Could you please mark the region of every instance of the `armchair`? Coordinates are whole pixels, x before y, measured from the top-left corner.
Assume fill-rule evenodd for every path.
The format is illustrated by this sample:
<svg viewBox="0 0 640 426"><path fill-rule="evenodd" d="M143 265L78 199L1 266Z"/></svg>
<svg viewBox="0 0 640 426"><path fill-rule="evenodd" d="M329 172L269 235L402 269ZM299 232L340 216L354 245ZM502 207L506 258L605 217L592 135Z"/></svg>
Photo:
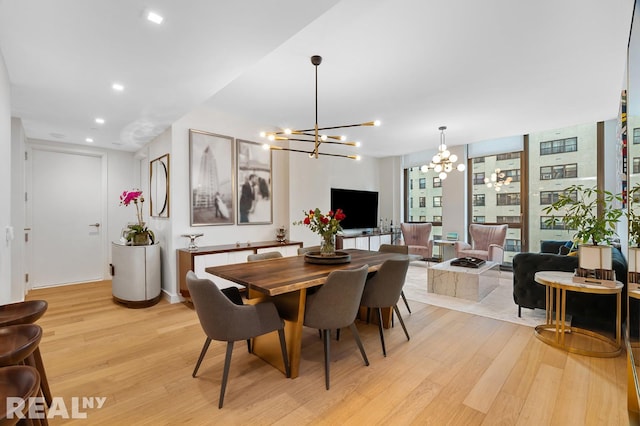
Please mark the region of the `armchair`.
<svg viewBox="0 0 640 426"><path fill-rule="evenodd" d="M472 245L461 241L456 242L454 246L456 257L464 257L468 256L501 263L503 262L505 240L506 240L507 224L499 225L493 225L471 224L469 227L469 231L472 241Z"/></svg>
<svg viewBox="0 0 640 426"><path fill-rule="evenodd" d="M420 255L424 259L431 259L433 251L433 240L429 238L432 230L432 223L402 223L401 228L404 244L408 246L408 254Z"/></svg>

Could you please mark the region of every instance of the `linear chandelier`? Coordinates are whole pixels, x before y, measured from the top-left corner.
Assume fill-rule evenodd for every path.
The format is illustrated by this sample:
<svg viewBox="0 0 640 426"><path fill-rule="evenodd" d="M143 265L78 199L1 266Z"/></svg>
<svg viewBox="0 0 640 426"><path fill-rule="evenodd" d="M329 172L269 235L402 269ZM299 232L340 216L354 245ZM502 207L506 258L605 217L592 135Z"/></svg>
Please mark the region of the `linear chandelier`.
<svg viewBox="0 0 640 426"><path fill-rule="evenodd" d="M284 129L274 132L261 132L260 136L265 137L270 141L293 141L297 142L314 143L313 150L286 148L266 143L262 146L266 149L287 151L304 153L308 154L310 158L317 158L322 155L347 158L357 160L361 159L359 155L351 155L335 154L318 151L321 144L331 144L357 147L361 146L359 142L347 141L346 136L330 135L322 132L329 130L366 126L380 126L379 120L356 124L325 127L319 127L318 122L318 67L322 61L322 57L317 55L311 56L311 62L315 67L315 124L313 128L296 130L292 129Z"/></svg>
<svg viewBox="0 0 640 426"><path fill-rule="evenodd" d="M426 173L429 169L433 169L437 173L439 173L439 177L442 181L447 178L447 173L453 171L454 167L461 172L465 170L465 166L462 162L456 166L455 165L458 159L457 155L449 153L451 152L446 148L444 131L446 130L446 126L439 127L440 133L440 144L438 148L438 153L434 155L430 164L421 166L421 172Z"/></svg>

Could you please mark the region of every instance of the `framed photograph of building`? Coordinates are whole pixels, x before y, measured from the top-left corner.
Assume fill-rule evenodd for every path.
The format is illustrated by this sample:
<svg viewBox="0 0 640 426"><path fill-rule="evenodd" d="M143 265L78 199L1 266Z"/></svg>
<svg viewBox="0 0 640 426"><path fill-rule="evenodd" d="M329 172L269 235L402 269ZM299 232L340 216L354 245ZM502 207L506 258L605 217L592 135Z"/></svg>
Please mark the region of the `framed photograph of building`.
<svg viewBox="0 0 640 426"><path fill-rule="evenodd" d="M190 158L190 180L191 226L224 225L233 225L235 221L235 190L234 169L233 138L231 137L190 129L189 134Z"/></svg>
<svg viewBox="0 0 640 426"><path fill-rule="evenodd" d="M239 188L237 196L238 216L238 225L255 224L272 224L272 163L271 150L265 150L261 144L254 142L242 140L236 140L237 158L237 180Z"/></svg>

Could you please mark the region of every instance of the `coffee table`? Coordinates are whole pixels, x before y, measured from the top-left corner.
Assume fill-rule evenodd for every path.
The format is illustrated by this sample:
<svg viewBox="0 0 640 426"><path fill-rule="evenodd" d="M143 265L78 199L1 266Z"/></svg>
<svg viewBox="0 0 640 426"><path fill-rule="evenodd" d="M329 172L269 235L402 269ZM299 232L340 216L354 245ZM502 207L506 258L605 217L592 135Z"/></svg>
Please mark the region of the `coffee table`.
<svg viewBox="0 0 640 426"><path fill-rule="evenodd" d="M452 259L447 261L428 267L428 292L438 294L470 300L477 301L481 300L497 287L500 273L499 268L499 263L489 261L477 268L469 268L450 265Z"/></svg>

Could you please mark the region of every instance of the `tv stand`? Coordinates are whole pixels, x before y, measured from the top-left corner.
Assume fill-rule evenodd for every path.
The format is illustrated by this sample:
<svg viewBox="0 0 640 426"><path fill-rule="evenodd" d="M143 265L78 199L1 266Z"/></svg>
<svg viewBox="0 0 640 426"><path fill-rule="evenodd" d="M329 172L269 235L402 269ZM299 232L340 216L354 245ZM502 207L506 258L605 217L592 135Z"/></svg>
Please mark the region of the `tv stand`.
<svg viewBox="0 0 640 426"><path fill-rule="evenodd" d="M342 249L355 248L364 250L377 251L381 244L391 244L394 240L394 232L381 232L383 233L368 231L363 231L362 234L340 235L336 236L336 249Z"/></svg>

